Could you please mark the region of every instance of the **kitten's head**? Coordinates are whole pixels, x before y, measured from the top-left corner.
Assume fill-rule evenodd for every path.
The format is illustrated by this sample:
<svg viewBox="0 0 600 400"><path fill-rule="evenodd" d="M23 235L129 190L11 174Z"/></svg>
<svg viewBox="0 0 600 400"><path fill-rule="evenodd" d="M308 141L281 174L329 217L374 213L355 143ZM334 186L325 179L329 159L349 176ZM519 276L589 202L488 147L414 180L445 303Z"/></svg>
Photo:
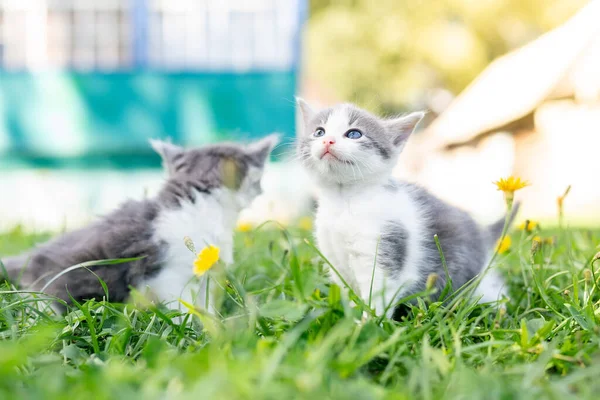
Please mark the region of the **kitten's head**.
<svg viewBox="0 0 600 400"><path fill-rule="evenodd" d="M245 145L230 143L225 143L189 149L185 149L170 143L158 140L151 140L150 144L161 157L169 179L161 195L164 201L168 203L179 203L187 200L195 202L195 192L209 192L215 189L223 189L232 194L240 207L247 207L261 192L261 180L265 164L272 150L279 140L278 135L272 134L261 140Z"/></svg>
<svg viewBox="0 0 600 400"><path fill-rule="evenodd" d="M355 183L379 181L389 176L397 162L397 158L409 137L418 123L424 116L424 112L415 112L401 117L389 119L381 119L351 104L342 104L320 111L315 111L302 99L297 100L303 119L304 129L299 134L297 151L302 162L312 173L316 174L321 184L328 185L342 185Z"/></svg>

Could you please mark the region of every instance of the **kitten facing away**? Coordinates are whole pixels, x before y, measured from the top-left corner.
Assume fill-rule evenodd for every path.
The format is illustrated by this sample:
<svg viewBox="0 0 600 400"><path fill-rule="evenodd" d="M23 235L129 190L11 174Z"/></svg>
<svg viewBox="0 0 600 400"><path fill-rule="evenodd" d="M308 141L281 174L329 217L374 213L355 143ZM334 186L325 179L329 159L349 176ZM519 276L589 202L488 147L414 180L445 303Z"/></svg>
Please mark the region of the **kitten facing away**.
<svg viewBox="0 0 600 400"><path fill-rule="evenodd" d="M171 302L181 298L204 307L206 279L202 279L198 285L192 286L194 254L185 246L184 237L189 236L199 249L209 244L220 247L220 258L226 263L233 262L233 233L239 211L248 206L261 190L260 183L265 163L278 140L277 135L272 135L246 146L234 144L220 144L187 150L169 143L152 139L151 145L161 155L168 178L155 198L138 201L128 201L115 211L87 227L63 235L19 256L2 259L10 280L22 288L40 290L52 278L67 268L87 261L124 258L141 258L122 264L98 266L89 268L107 284L110 301L123 302L128 298L131 287L148 293L156 299L165 302ZM100 299L106 295L96 276L85 269L74 269L57 279L44 291L69 303L69 295L78 301L93 298Z"/></svg>
<svg viewBox="0 0 600 400"><path fill-rule="evenodd" d="M394 119L381 119L351 104L342 104L317 112L301 99L297 100L303 119L304 128L297 140L297 156L315 180L318 190L318 204L315 225L317 243L324 256L331 262L349 286L367 302L371 298L377 314L392 317L395 311L394 306L400 298L425 290L428 277L433 273L437 274L436 286L438 295L446 284L446 275L433 235L438 234L454 289L458 289L479 274L487 264L504 225L504 218L488 227L479 226L467 213L442 201L417 185L392 179L392 172L403 147L424 113L416 112ZM485 302L498 301L504 293L504 282L495 270L488 270L475 293ZM332 278L341 286L341 280L332 272Z"/></svg>

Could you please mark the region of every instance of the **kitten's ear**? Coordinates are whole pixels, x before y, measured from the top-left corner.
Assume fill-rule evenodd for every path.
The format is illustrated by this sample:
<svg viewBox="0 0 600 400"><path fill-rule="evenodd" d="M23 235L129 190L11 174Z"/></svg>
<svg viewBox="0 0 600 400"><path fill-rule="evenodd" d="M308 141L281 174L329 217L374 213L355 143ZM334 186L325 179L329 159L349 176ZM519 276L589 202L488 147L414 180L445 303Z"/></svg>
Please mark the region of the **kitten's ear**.
<svg viewBox="0 0 600 400"><path fill-rule="evenodd" d="M304 127L306 127L316 114L312 107L303 99L299 97L296 97L296 101L301 114Z"/></svg>
<svg viewBox="0 0 600 400"><path fill-rule="evenodd" d="M414 130L419 122L422 120L426 113L422 111L414 112L404 116L388 120L385 121L385 125L388 131L393 137L393 144L398 147L403 147L407 140Z"/></svg>
<svg viewBox="0 0 600 400"><path fill-rule="evenodd" d="M184 151L182 147L175 145L169 142L156 139L150 139L149 142L151 146L161 157L163 161L163 166L167 171L170 174L174 173L175 169L174 165L175 161L183 155Z"/></svg>
<svg viewBox="0 0 600 400"><path fill-rule="evenodd" d="M264 166L265 163L274 147L279 143L280 138L279 134L274 133L258 141L252 143L247 146L246 151L247 153L253 160L257 165Z"/></svg>

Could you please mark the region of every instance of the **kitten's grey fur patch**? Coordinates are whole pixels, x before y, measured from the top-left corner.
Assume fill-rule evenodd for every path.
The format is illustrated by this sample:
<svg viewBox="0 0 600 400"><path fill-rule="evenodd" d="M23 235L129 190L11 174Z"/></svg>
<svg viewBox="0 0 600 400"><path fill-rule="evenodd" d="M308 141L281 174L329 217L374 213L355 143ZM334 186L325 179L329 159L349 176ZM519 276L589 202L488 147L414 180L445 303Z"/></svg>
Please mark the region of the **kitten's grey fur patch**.
<svg viewBox="0 0 600 400"><path fill-rule="evenodd" d="M348 117L349 121L348 122L350 126L355 125L358 121L359 118L361 118L362 114L361 110L354 108L350 108L349 112L348 113Z"/></svg>
<svg viewBox="0 0 600 400"><path fill-rule="evenodd" d="M131 288L158 274L165 261L166 243L154 241L154 223L162 211L180 207L182 202L195 202L197 193L209 194L216 189L222 189L226 183L224 163L235 166L226 170L235 172L233 191L237 190L251 166L262 168L274 144L267 140L247 146L224 144L188 150L163 142L153 141L152 145L162 158L164 167L169 173L169 177L156 197L148 200L126 202L120 208L87 227L65 234L42 245L23 255L2 259L7 271L9 280L21 287L39 290L53 277L68 267L88 261L124 258L141 258L135 261L117 265L97 266L89 268L108 285L110 301L122 302L127 299ZM104 290L96 277L85 269L76 269L59 278L47 288L47 293L69 302L69 294L77 300L104 298Z"/></svg>
<svg viewBox="0 0 600 400"><path fill-rule="evenodd" d="M461 287L479 273L489 254L490 248L499 236L480 227L469 214L440 200L423 188L413 184L401 182L395 182L394 188L407 191L424 212L425 222L421 240L424 256L418 268L421 272L421 280L413 287L413 292L423 291L428 277L434 273L438 275L436 283L439 289L438 295L446 284L446 275L434 237L437 233L447 265L454 289ZM399 221L387 223L384 228L382 233L379 256L379 263L393 276L401 272L404 267L405 251L409 233Z"/></svg>
<svg viewBox="0 0 600 400"><path fill-rule="evenodd" d="M379 142L373 139L369 136L367 136L367 138L368 142L362 142L361 145L366 148L372 148L376 149L380 156L384 159L389 159L390 157L390 151L383 145Z"/></svg>
<svg viewBox="0 0 600 400"><path fill-rule="evenodd" d="M451 206L432 195L424 189L413 185L411 192L414 199L425 212L426 225L423 239L424 249L426 256L421 268L422 274L421 281L418 285L418 290L424 290L426 281L429 275L433 273L438 275L437 285L439 289L438 295L446 283L446 275L441 261L441 257L433 236L438 236L452 281L454 289L460 288L479 273L484 265L490 250L489 245L485 242L486 234L467 213L455 207Z"/></svg>
<svg viewBox="0 0 600 400"><path fill-rule="evenodd" d="M399 188L399 183L396 181L392 179L389 179L384 186L386 190L390 191L391 192L397 192Z"/></svg>
<svg viewBox="0 0 600 400"><path fill-rule="evenodd" d="M383 227L379 246L378 257L379 263L389 274L391 276L397 275L405 266L406 254L406 245L408 238L409 232L400 222L392 221L387 224Z"/></svg>
<svg viewBox="0 0 600 400"><path fill-rule="evenodd" d="M316 126L315 127L315 131L317 127L325 124L329 118L333 110L334 109L327 109L321 111L315 116L313 120Z"/></svg>

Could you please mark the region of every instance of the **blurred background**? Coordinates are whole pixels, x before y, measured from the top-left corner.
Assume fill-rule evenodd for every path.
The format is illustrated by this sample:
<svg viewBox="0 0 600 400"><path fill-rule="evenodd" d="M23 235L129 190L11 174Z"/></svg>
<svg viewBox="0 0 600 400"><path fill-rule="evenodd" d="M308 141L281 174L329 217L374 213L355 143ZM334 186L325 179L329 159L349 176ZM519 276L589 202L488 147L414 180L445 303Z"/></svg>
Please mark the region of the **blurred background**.
<svg viewBox="0 0 600 400"><path fill-rule="evenodd" d="M600 165L595 155L600 146L600 15L599 0L449 0L400 2L389 0L0 0L0 231L21 223L31 229L71 229L110 209L128 197L139 198L156 190L162 180L159 157L152 153L146 139L168 137L183 145L197 145L222 140L250 140L277 130L285 139L264 181L265 194L242 218L255 223L271 217L287 224L308 210L312 192L309 180L296 165L284 159L296 132L295 94L320 107L347 100L385 116L417 109L429 110L428 116L405 150L395 174L420 183L444 199L468 210L484 221L502 214L503 199L490 182L513 173L531 181L533 186L522 191L523 217L555 221L557 196L573 185L565 209L572 224L589 225L600 222Z"/></svg>

